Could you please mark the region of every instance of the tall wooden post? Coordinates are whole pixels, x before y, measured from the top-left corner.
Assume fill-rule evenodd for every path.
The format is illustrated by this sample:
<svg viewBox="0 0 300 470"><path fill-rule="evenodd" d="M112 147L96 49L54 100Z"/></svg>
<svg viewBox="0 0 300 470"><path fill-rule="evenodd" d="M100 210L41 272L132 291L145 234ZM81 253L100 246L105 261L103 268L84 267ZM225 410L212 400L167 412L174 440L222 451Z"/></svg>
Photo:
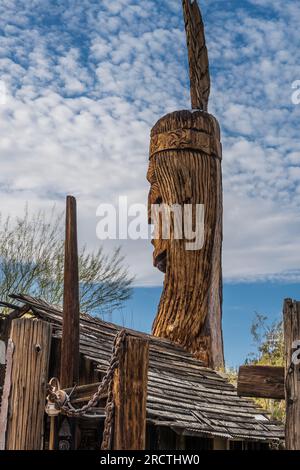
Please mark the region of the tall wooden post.
<svg viewBox="0 0 300 470"><path fill-rule="evenodd" d="M286 299L284 303L284 325L285 347L286 369L286 379L285 383L286 397L286 430L285 434L286 440L286 448L289 450L300 450L300 302L293 301L290 299Z"/></svg>
<svg viewBox="0 0 300 470"><path fill-rule="evenodd" d="M144 450L146 443L146 410L147 392L148 366L149 346L148 341L140 337L136 337L127 335L124 341L123 353L121 358L119 368L115 371L113 390L115 407L114 428L114 450Z"/></svg>
<svg viewBox="0 0 300 470"><path fill-rule="evenodd" d="M64 283L63 316L63 325L61 355L60 382L63 388L72 387L74 383L78 383L79 375L79 327L80 317L79 294L78 254L77 237L76 199L68 195L66 203L66 227L65 250Z"/></svg>
<svg viewBox="0 0 300 470"><path fill-rule="evenodd" d="M14 351L11 375L11 390L10 394L7 424L6 445L6 450L38 450L42 449L44 422L44 411L46 395L46 387L48 380L48 370L51 342L51 324L41 321L36 321L29 319L20 319L12 321L11 336L11 340L14 345Z"/></svg>

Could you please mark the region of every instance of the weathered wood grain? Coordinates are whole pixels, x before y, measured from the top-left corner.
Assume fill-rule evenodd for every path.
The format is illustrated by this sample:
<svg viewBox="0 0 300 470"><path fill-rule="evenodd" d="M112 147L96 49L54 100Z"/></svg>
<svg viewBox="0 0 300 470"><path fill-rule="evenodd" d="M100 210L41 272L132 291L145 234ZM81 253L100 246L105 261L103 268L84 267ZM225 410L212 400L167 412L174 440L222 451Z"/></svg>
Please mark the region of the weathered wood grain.
<svg viewBox="0 0 300 470"><path fill-rule="evenodd" d="M140 338L126 335L123 350L119 366L115 373L114 379L113 390L115 408L114 425L114 450L144 450L146 442L146 414L147 392L148 373L149 351L149 342Z"/></svg>
<svg viewBox="0 0 300 470"><path fill-rule="evenodd" d="M11 322L15 319L20 317L25 314L29 311L29 307L24 305L20 307L10 303L1 301L0 305L14 309L8 314L4 315L0 317L0 341L4 342L6 346L10 335ZM1 407L2 394L4 385L5 375L5 366L0 363L0 405Z"/></svg>
<svg viewBox="0 0 300 470"><path fill-rule="evenodd" d="M190 87L192 108L207 111L210 89L210 84L209 63L204 30L204 26L197 0L183 0L183 9L188 51L190 82Z"/></svg>
<svg viewBox="0 0 300 470"><path fill-rule="evenodd" d="M66 206L66 227L65 250L64 281L63 316L63 326L61 352L60 382L62 387L71 387L74 383L78 383L79 377L79 320L80 316L79 297L78 251L77 242L77 225L76 200L73 196L68 196Z"/></svg>
<svg viewBox="0 0 300 470"><path fill-rule="evenodd" d="M5 450L5 441L6 435L8 414L9 404L9 400L11 389L11 376L13 360L14 345L11 339L8 340L6 355L6 364L5 377L2 398L1 402L0 417L0 450Z"/></svg>
<svg viewBox="0 0 300 470"><path fill-rule="evenodd" d="M51 340L51 325L45 322L28 319L17 319L12 322L11 335L11 339L15 347L13 361L11 380L11 391L9 403L9 410L7 426L6 450L40 450L42 446L44 427L44 411L46 395L46 387L48 380L48 370Z"/></svg>
<svg viewBox="0 0 300 470"><path fill-rule="evenodd" d="M284 323L285 351L286 363L286 381L285 385L286 397L286 421L285 436L286 448L289 450L300 450L300 366L299 362L300 356L300 302L294 301L290 299L285 299L283 311Z"/></svg>
<svg viewBox="0 0 300 470"><path fill-rule="evenodd" d="M153 335L169 339L179 344L207 365L214 368L224 367L223 345L221 324L222 308L222 287L221 264L222 234L222 186L220 133L218 124L214 117L206 113L198 112L181 111L172 113L160 119L151 131L150 158L149 168L147 177L151 186L149 196L149 220L153 222L151 209L154 204L179 205L183 208L187 203L193 207L193 223L195 228L196 204L204 204L204 246L199 250L188 251L186 247L187 239L177 240L174 236L174 227L171 227L171 239L163 239L161 226L158 231L160 236L152 242L154 246L154 265L165 273L164 289L153 326Z"/></svg>
<svg viewBox="0 0 300 470"><path fill-rule="evenodd" d="M253 366L241 366L239 369L237 392L239 396L278 399L285 399L285 392L284 388L285 372L283 367L259 366L251 365Z"/></svg>

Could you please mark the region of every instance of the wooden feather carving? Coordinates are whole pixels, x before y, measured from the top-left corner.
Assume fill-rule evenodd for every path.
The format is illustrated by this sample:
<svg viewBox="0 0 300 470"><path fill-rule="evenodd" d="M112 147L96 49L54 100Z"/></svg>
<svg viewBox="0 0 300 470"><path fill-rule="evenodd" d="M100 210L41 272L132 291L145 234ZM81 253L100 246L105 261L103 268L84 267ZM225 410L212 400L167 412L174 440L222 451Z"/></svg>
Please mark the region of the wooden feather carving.
<svg viewBox="0 0 300 470"><path fill-rule="evenodd" d="M200 10L198 5L197 0L183 0L183 8L185 25L187 40L190 76L190 88L192 109L197 109L207 111L210 91L210 79L208 54L205 39L204 26Z"/></svg>

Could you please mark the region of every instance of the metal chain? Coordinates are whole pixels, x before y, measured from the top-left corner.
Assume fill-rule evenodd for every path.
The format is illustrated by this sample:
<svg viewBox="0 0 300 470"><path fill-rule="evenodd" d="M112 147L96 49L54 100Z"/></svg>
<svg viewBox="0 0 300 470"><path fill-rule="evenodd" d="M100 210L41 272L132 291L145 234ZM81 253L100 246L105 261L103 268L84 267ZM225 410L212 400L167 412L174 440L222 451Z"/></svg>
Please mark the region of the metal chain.
<svg viewBox="0 0 300 470"><path fill-rule="evenodd" d="M107 400L105 410L105 416L106 414L104 425L103 435L102 439L101 450L111 450L112 446L112 441L114 421L114 408L113 385L113 380L111 380L109 384Z"/></svg>
<svg viewBox="0 0 300 470"><path fill-rule="evenodd" d="M56 409L60 410L65 415L69 417L79 417L84 415L87 411L96 406L100 399L104 397L104 392L108 390L108 394L106 408L106 415L104 435L107 443L110 439L109 435L111 430L113 417L113 378L115 370L118 368L123 344L127 330L121 330L115 338L114 342L113 351L109 366L96 392L92 397L87 404L80 408L75 408L72 404L69 396L65 394L63 403L61 392L51 385L52 379L48 385L48 391L47 400L50 402L55 404Z"/></svg>

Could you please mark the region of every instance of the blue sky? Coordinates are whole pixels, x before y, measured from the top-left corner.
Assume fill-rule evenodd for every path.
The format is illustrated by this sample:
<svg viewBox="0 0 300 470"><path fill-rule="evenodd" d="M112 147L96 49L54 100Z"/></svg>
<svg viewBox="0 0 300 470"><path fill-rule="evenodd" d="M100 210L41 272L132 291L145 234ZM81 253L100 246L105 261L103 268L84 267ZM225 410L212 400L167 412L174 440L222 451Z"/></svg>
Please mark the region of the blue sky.
<svg viewBox="0 0 300 470"><path fill-rule="evenodd" d="M59 210L63 208L65 195L71 193L78 197L80 241L87 243L90 249L97 248L99 242L96 237L96 209L99 203L117 202L120 195L127 195L131 203L145 203L149 186L146 177L150 129L161 116L173 110L189 108L187 57L180 0L25 0L2 0L0 6L0 81L6 85L6 103L0 105L0 141L1 163L0 182L1 212L16 214L23 212L25 201L33 211L42 208L50 211L54 202ZM274 300L278 293L293 296L300 277L299 228L300 177L299 106L292 104L292 83L300 78L300 52L298 34L300 23L300 3L292 0L200 0L206 31L212 79L212 90L209 110L220 120L222 130L224 191L224 245L223 258L225 289L224 335L234 323L240 326L240 335L228 335L227 344L247 342L250 310L263 309L274 315L281 309ZM146 241L122 241L123 252L139 287L161 286L162 276L152 266L151 257L152 245ZM240 313L236 313L230 296L231 288L241 297ZM246 288L250 298L262 299L259 305L247 303ZM154 316L157 299L148 304ZM104 242L107 250L119 242ZM142 305L132 314L139 316ZM270 290L261 288L270 285Z"/></svg>
<svg viewBox="0 0 300 470"><path fill-rule="evenodd" d="M256 313L268 317L267 325L280 321L282 317L283 302L285 298L300 299L300 288L299 283L290 283L266 281L260 282L224 283L223 321L224 348L227 367L235 368L244 363L250 353L257 353L257 348L250 333L252 324L256 317ZM110 321L141 331L150 332L153 320L161 293L161 287L136 287L132 299L128 301L122 310L106 318Z"/></svg>

